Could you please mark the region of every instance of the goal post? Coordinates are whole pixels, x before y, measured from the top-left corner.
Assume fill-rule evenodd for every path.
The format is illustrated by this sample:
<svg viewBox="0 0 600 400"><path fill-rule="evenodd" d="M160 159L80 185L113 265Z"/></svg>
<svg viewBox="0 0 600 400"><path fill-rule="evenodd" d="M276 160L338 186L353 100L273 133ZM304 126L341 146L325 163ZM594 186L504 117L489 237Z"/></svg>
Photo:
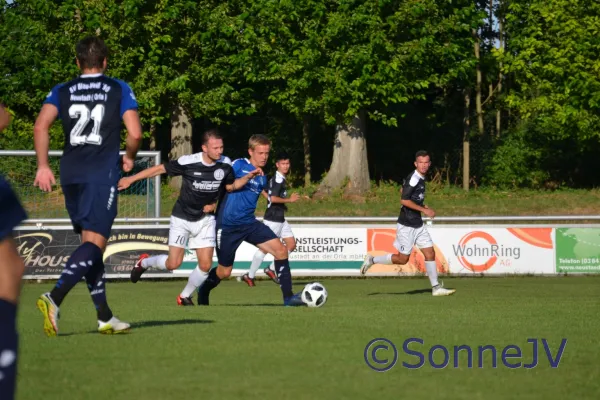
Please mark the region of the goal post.
<svg viewBox="0 0 600 400"><path fill-rule="evenodd" d="M57 181L51 193L44 192L33 185L37 169L37 161L35 151L31 150L0 150L0 172L10 184L22 203L28 214L29 219L61 219L68 218L60 183L59 164L63 151L49 150L49 164ZM120 193L118 201L118 217L135 218L160 218L160 176L136 182ZM121 176L129 176L161 163L161 156L159 151L139 151L136 157L133 170L128 173L121 172ZM125 151L119 153L124 156Z"/></svg>

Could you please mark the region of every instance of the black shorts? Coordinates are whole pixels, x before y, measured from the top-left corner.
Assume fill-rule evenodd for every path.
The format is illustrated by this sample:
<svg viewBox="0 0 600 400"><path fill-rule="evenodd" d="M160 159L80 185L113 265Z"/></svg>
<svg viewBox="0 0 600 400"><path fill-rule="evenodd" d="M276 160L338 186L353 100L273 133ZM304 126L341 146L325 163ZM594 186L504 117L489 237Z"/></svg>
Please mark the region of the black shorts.
<svg viewBox="0 0 600 400"><path fill-rule="evenodd" d="M236 252L240 245L244 241L256 246L274 239L280 240L269 227L257 220L251 224L232 227L223 227L217 226L217 231L216 250L219 265L226 267L232 266L234 262Z"/></svg>
<svg viewBox="0 0 600 400"><path fill-rule="evenodd" d="M113 222L117 215L117 207L118 191L115 185L103 185L88 183L82 183L78 184L68 184L62 186L65 200L65 205L73 225L74 231L79 234L84 230L94 232L102 235L107 239L109 238Z"/></svg>
<svg viewBox="0 0 600 400"><path fill-rule="evenodd" d="M23 221L27 219L27 215L20 202L7 181L0 175L0 242L11 235L15 227L19 225Z"/></svg>

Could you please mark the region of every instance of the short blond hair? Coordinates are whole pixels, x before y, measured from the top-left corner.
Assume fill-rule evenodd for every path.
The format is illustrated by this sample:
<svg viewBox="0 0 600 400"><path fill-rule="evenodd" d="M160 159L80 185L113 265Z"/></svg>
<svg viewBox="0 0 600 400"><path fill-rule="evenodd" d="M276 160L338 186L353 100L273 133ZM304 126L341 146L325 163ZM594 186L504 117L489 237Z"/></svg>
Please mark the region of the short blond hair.
<svg viewBox="0 0 600 400"><path fill-rule="evenodd" d="M270 145L271 143L269 139L265 135L259 134L255 134L250 137L248 144L249 149L254 150L256 146L261 145Z"/></svg>

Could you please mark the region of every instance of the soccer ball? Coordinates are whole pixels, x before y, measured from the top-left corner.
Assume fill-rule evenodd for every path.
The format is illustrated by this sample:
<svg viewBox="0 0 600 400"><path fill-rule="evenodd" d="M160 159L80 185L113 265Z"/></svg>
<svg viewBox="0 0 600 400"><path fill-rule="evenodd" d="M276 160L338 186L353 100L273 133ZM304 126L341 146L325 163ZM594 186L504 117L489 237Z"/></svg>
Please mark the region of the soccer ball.
<svg viewBox="0 0 600 400"><path fill-rule="evenodd" d="M328 295L326 288L322 284L318 282L313 282L306 285L303 289L301 294L301 298L304 303L306 303L308 307L321 307L326 303Z"/></svg>

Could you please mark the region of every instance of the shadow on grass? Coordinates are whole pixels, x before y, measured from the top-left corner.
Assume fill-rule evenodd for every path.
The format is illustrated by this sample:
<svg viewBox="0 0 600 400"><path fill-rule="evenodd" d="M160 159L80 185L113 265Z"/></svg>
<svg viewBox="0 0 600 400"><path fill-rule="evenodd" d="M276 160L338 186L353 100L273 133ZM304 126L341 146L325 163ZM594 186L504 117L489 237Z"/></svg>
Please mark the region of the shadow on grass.
<svg viewBox="0 0 600 400"><path fill-rule="evenodd" d="M426 293L431 294L431 289L419 289L417 290L413 290L405 292L379 292L369 293L368 296L381 295L414 295Z"/></svg>
<svg viewBox="0 0 600 400"><path fill-rule="evenodd" d="M255 303L251 304L219 304L216 306L233 307L282 307L284 306L280 303Z"/></svg>
<svg viewBox="0 0 600 400"><path fill-rule="evenodd" d="M183 319L179 320L165 320L143 321L135 322L131 323L131 330L143 329L144 328L159 327L173 325L182 325L199 324L203 324L214 323L214 320L190 319ZM88 330L90 331L80 332L59 333L59 337L64 337L83 334L99 334L98 330Z"/></svg>

